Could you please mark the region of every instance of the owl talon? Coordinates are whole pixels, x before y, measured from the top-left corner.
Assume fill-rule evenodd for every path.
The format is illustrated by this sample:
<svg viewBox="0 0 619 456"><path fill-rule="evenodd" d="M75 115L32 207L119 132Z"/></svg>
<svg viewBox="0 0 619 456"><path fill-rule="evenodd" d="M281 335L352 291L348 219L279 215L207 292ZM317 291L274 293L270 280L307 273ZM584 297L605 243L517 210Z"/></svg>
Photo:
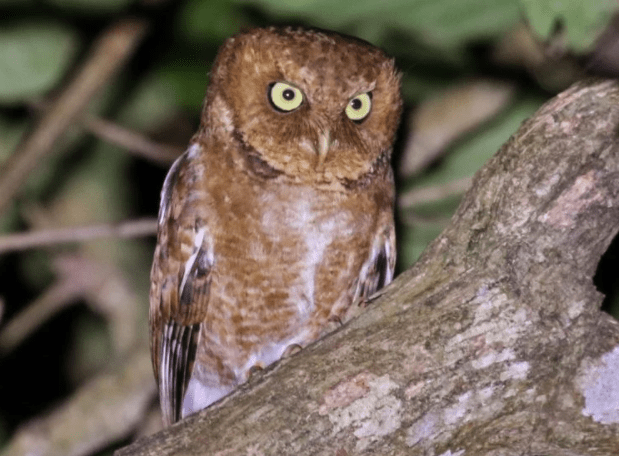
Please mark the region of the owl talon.
<svg viewBox="0 0 619 456"><path fill-rule="evenodd" d="M359 305L361 307L366 307L371 303L382 296L387 291L383 288L381 288L371 295L360 302Z"/></svg>
<svg viewBox="0 0 619 456"><path fill-rule="evenodd" d="M257 364L253 366L248 370L248 380L249 380L258 373L264 369L264 366L260 364Z"/></svg>
<svg viewBox="0 0 619 456"><path fill-rule="evenodd" d="M291 356L301 351L302 350L302 346L298 344L291 344L286 348L282 354L281 358L283 359Z"/></svg>

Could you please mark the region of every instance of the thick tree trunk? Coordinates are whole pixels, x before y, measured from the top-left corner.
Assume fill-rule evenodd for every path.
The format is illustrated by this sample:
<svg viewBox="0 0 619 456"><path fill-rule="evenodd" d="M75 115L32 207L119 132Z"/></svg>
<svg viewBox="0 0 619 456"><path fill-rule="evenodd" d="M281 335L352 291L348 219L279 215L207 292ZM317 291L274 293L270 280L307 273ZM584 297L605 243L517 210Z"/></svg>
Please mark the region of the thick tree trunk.
<svg viewBox="0 0 619 456"><path fill-rule="evenodd" d="M435 240L412 269L402 274L365 312L338 331L269 369L206 411L117 452L117 456L209 454L234 455L348 455L359 454L396 455L619 455L619 323L599 309L603 298L591 281L600 259L619 229L619 82L593 81L577 84L540 108L478 173L448 228Z"/></svg>

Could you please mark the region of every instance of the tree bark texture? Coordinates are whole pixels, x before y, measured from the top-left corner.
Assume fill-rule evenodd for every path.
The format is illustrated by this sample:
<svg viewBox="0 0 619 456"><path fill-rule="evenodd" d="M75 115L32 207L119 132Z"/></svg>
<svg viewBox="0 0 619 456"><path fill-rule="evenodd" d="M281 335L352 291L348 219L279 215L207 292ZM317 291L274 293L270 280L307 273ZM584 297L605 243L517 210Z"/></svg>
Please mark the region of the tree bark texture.
<svg viewBox="0 0 619 456"><path fill-rule="evenodd" d="M579 83L548 102L518 130L477 175L447 229L428 248L413 268L400 275L362 314L332 334L264 372L209 409L116 452L117 456L158 455L353 455L357 454L463 456L544 455L563 456L619 454L619 323L599 308L604 297L592 283L597 265L619 228L619 82L597 80Z"/></svg>

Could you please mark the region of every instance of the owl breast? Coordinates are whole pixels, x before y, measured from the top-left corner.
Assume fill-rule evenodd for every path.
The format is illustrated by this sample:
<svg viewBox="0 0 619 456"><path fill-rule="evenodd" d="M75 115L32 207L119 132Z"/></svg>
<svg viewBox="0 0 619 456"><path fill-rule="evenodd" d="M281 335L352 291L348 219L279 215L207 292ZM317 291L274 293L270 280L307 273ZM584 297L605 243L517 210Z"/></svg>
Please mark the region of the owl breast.
<svg viewBox="0 0 619 456"><path fill-rule="evenodd" d="M293 259L288 266L296 272L295 287L289 287L288 305L294 309L299 320L305 320L326 304L328 290L324 288L324 279L328 278L337 279L337 270L347 269L354 256L353 252L341 249L358 236L362 236L364 231L369 231L370 227L355 219L352 213L341 207L333 206L334 195L320 195L315 190L308 188L301 188L292 193L290 202L286 205L272 204L267 199L260 223L261 228L273 244L282 246L281 258L289 258Z"/></svg>
<svg viewBox="0 0 619 456"><path fill-rule="evenodd" d="M273 185L256 187L249 182L241 192L238 181L234 191L220 193L218 217L211 217L209 229L214 243L215 261L207 316L198 347L196 368L188 387L182 416L188 415L206 406L246 380L252 368L262 368L278 360L289 346L304 346L322 336L352 303L360 270L368 257L376 228L376 210L370 210L371 199L365 193L360 195L321 191L305 186ZM359 206L366 204L368 209L359 215Z"/></svg>

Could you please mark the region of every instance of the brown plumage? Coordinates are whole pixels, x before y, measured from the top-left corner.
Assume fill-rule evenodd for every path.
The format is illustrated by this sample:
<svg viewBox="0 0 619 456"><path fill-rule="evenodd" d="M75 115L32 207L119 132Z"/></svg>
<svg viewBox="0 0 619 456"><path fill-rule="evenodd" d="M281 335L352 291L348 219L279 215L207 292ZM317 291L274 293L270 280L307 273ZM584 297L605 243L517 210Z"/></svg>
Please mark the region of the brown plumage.
<svg viewBox="0 0 619 456"><path fill-rule="evenodd" d="M150 308L152 357L165 424L172 423L209 405L246 380L251 369L263 367L279 359L288 347L305 346L347 319L353 308L391 280L395 262L393 211L394 192L390 156L401 109L399 78L392 59L366 42L330 32L295 28L255 29L230 38L222 47L213 68L200 128L186 151L171 167L162 190L157 244L151 275Z"/></svg>

